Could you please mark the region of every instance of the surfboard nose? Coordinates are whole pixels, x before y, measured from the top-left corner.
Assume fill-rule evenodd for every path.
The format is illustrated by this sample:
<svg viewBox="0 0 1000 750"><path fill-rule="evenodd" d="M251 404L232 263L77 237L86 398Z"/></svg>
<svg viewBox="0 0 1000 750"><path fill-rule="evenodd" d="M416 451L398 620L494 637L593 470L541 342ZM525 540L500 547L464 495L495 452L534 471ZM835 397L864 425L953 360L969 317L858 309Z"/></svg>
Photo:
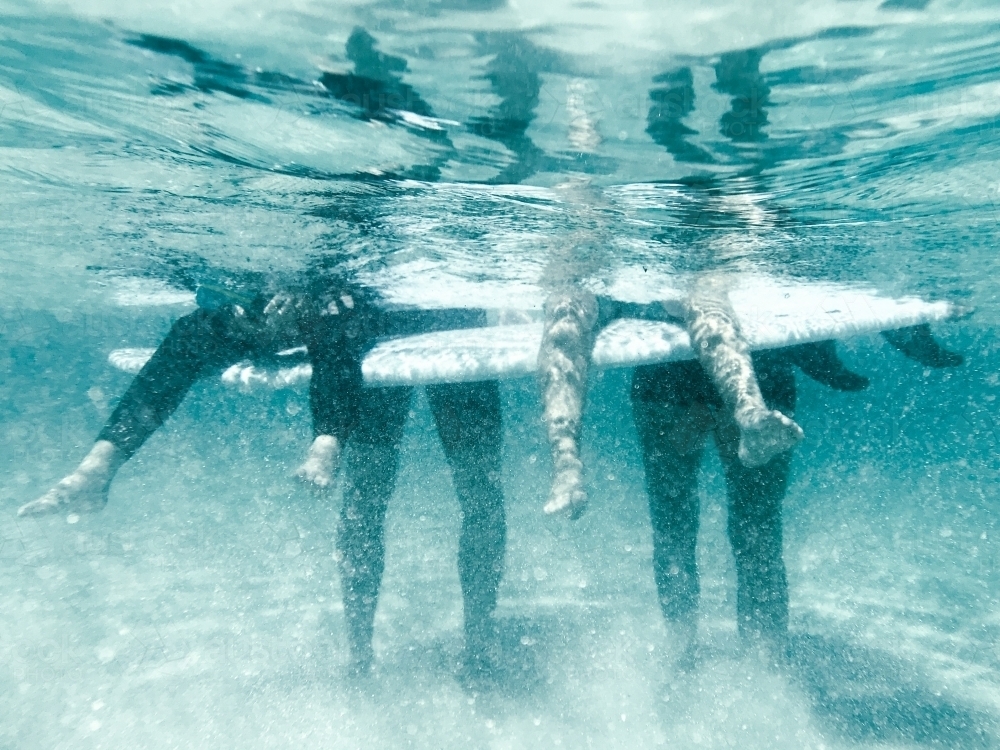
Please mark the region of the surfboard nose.
<svg viewBox="0 0 1000 750"><path fill-rule="evenodd" d="M951 310L948 319L951 320L963 320L969 318L976 312L976 308L974 306L962 305L955 303L950 303Z"/></svg>

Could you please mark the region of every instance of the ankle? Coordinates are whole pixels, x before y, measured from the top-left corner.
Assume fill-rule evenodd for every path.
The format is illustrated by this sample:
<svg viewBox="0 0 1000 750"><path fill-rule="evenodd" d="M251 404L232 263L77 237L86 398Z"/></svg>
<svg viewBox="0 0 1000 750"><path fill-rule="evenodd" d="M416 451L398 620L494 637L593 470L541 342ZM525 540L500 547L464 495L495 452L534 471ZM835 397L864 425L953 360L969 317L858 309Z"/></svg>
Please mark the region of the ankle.
<svg viewBox="0 0 1000 750"><path fill-rule="evenodd" d="M89 476L102 475L109 480L125 461L122 451L112 442L105 440L98 440L87 455L81 462L74 473Z"/></svg>
<svg viewBox="0 0 1000 750"><path fill-rule="evenodd" d="M741 430L752 430L756 428L771 415L771 410L763 403L749 402L739 404L733 411L734 420Z"/></svg>
<svg viewBox="0 0 1000 750"><path fill-rule="evenodd" d="M309 449L308 458L328 463L332 461L339 452L340 445L338 439L331 435L322 434L316 436Z"/></svg>
<svg viewBox="0 0 1000 750"><path fill-rule="evenodd" d="M583 465L579 455L578 446L574 443L570 445L564 444L553 446L553 464L554 468L557 473L562 473L574 471L580 473L582 470Z"/></svg>

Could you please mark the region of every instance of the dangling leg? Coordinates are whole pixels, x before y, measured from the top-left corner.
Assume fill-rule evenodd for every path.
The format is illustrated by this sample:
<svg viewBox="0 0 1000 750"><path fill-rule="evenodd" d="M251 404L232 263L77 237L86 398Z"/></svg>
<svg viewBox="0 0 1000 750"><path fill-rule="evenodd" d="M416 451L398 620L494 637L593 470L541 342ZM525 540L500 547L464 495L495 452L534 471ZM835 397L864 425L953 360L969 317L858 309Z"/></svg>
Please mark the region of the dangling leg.
<svg viewBox="0 0 1000 750"><path fill-rule="evenodd" d="M193 383L209 369L237 360L252 350L252 336L245 336L234 320L234 309L225 308L214 311L198 310L177 320L154 354L137 375L103 428L90 452L77 469L40 498L21 507L18 515L37 515L66 511L99 511L106 505L110 484L118 470L164 422L176 409Z"/></svg>
<svg viewBox="0 0 1000 750"><path fill-rule="evenodd" d="M41 515L66 511L90 513L102 510L107 503L110 485L117 472L126 460L124 452L110 441L100 439L95 442L90 451L73 472L64 478L40 498L21 506L18 511L19 516Z"/></svg>
<svg viewBox="0 0 1000 750"><path fill-rule="evenodd" d="M313 422L314 438L305 460L296 471L297 477L319 488L327 488L332 485L339 465L342 451L355 424L363 389L362 359L378 334L377 327L378 313L368 304L354 298L353 292L345 287L338 292L325 287L322 294L291 299L288 305L294 315L298 334L307 347L312 368L310 384L310 405Z"/></svg>
<svg viewBox="0 0 1000 750"><path fill-rule="evenodd" d="M503 574L507 532L503 492L500 482L502 438L502 418L498 383L489 382L428 387L427 393L450 468L461 508L462 521L458 558L459 575L463 594L465 642L464 665L471 676L487 676L495 665L498 649L496 627L492 617L497 605L498 587Z"/></svg>
<svg viewBox="0 0 1000 750"><path fill-rule="evenodd" d="M779 411L769 409L764 401L753 368L749 347L743 338L729 302L724 280L716 277L701 277L687 302L686 321L693 347L702 365L722 396L740 430L738 457L746 466L763 466L775 456L790 449L802 439L803 433L797 424Z"/></svg>
<svg viewBox="0 0 1000 750"><path fill-rule="evenodd" d="M384 568L384 525L386 509L394 489L399 460L399 445L408 412L412 389L407 388L366 389L359 407L357 424L345 462L345 485L338 540L339 562L351 658L351 672L362 675L370 671L374 655L372 644L375 612Z"/></svg>
<svg viewBox="0 0 1000 750"><path fill-rule="evenodd" d="M550 295L545 304L545 327L538 362L538 369L544 404L544 419L552 452L555 474L545 512L552 513L569 510L572 518L579 517L585 509L587 497L583 484L579 445L582 415L586 395L587 379L598 319L598 306L595 297L585 290L559 291Z"/></svg>
<svg viewBox="0 0 1000 750"><path fill-rule="evenodd" d="M895 348L902 352L907 357L927 366L937 368L956 367L964 363L964 357L957 353L944 349L933 336L929 324L922 324L913 326L882 332L883 337Z"/></svg>

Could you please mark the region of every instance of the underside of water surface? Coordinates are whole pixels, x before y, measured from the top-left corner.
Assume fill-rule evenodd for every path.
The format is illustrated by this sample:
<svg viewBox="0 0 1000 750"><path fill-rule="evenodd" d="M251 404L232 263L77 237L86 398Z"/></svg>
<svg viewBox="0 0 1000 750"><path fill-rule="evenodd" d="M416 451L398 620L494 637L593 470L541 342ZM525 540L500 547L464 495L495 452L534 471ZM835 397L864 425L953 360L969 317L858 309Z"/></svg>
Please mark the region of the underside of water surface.
<svg viewBox="0 0 1000 750"><path fill-rule="evenodd" d="M458 0L140 2L0 2L0 748L651 748L991 748L1000 746L1000 459L1000 264L1000 10L977 0L820 0L814 3ZM632 372L627 366L593 371L582 431L589 510L579 521L542 513L553 471L534 378L501 380L507 551L496 614L501 665L494 680L473 684L462 677L463 605L457 563L460 509L425 391L415 389L385 529L386 566L375 621L373 675L351 678L337 540L344 481L318 492L293 476L312 439L308 387L240 389L206 376L118 475L100 513L18 518L17 508L41 495L84 457L133 377L108 363L112 351L156 347L176 320L195 311L198 288L267 291L294 286L318 267L363 286L388 309L487 308L491 320L537 321L554 273L595 292L649 301L680 293L707 271L953 302L972 314L932 326L941 345L965 357L961 367L932 368L903 356L874 331L837 342L842 360L871 383L861 392L836 392L798 373L794 417L806 434L793 456L781 511L789 596L789 641L780 659L740 637L726 478L713 441L706 442L697 479L699 600L696 659L680 670L656 592L647 477L630 402Z"/></svg>

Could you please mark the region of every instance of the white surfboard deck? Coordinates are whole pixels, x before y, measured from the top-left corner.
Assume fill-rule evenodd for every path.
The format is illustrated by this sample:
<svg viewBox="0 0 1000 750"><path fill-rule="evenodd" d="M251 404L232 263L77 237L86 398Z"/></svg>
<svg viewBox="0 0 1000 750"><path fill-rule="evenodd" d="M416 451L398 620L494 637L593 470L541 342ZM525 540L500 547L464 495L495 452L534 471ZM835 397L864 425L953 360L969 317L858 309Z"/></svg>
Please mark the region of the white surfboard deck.
<svg viewBox="0 0 1000 750"><path fill-rule="evenodd" d="M871 290L822 283L778 282L762 285L758 281L750 286L741 286L729 294L746 339L753 349L767 349L831 339L837 339L930 322L954 319L965 311L948 301L929 302L915 297L889 298ZM541 322L429 333L379 342L365 358L362 368L367 386L384 386L466 382L521 377L535 373L542 332ZM619 367L694 359L687 331L672 323L621 319L610 324L598 335L592 359L596 367ZM308 364L266 369L243 362L230 367L221 375L224 383L245 388L263 387L280 388L301 386L312 374ZM117 349L109 355L110 364L128 372L137 372L152 353L152 349Z"/></svg>

